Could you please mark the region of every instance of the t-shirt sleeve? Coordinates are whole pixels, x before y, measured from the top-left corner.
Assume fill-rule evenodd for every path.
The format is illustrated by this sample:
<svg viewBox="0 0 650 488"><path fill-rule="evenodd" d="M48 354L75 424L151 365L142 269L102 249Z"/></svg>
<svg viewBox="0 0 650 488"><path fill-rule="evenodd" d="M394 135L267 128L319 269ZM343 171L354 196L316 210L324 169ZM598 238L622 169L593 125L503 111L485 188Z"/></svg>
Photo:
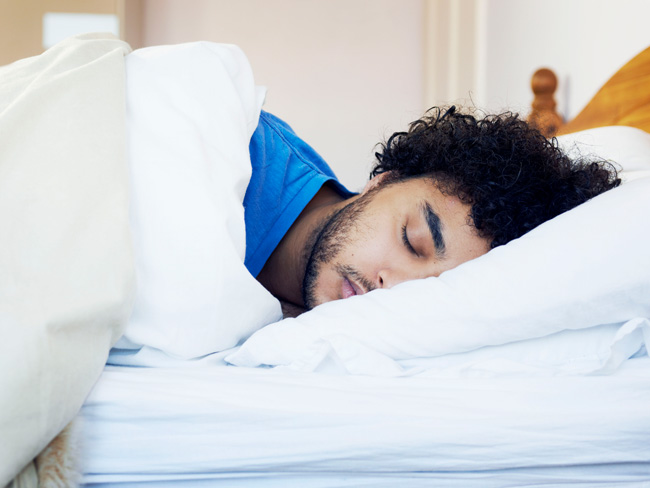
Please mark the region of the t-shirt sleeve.
<svg viewBox="0 0 650 488"><path fill-rule="evenodd" d="M245 264L252 276L257 276L273 251L301 212L322 186L328 182L346 198L352 195L337 179L330 167L315 150L295 134L291 127L279 118L262 111L258 126L251 139L249 148L252 167L252 177L247 189L244 200L246 228L246 249Z"/></svg>

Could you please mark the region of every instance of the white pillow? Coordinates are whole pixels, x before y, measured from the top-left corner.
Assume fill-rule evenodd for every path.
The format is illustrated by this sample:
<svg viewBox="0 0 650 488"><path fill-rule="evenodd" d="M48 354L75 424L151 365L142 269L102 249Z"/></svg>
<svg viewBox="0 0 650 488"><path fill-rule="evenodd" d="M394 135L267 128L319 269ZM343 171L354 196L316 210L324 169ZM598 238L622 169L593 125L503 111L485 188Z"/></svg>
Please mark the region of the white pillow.
<svg viewBox="0 0 650 488"><path fill-rule="evenodd" d="M621 126L611 126L598 128L561 136L556 138L563 150L573 157L579 155L587 156L592 155L617 163L618 167L624 170L621 174L623 181L628 181L642 177L650 176L650 134L636 128Z"/></svg>
<svg viewBox="0 0 650 488"><path fill-rule="evenodd" d="M347 340L348 350L362 351L349 354L349 361L358 361L361 356L378 358L378 370L390 370L383 359L403 359L438 356L546 336L563 330L580 329L608 324L621 324L632 319L650 317L650 177L650 134L632 128L613 127L592 130L561 138L561 143L575 150L576 143L583 151L614 159L626 169L625 184L543 224L524 236L443 274L439 277L407 282L388 290L377 290L362 296L327 303L294 319L287 319L258 331L236 352L227 358L231 363L244 366L309 363L305 351L324 351L316 345L327 343L335 350L345 350L342 344ZM571 348L556 348L567 357L550 359L552 365L570 360ZM356 364L349 368L367 373L374 367L370 358L370 367ZM637 325L648 334L646 321L640 320ZM634 335L642 342L643 333Z"/></svg>
<svg viewBox="0 0 650 488"><path fill-rule="evenodd" d="M110 348L122 332L131 308L134 289L134 273L128 222L128 182L125 159L124 92L124 56L131 50L127 44L112 37L88 34L64 40L41 55L24 59L0 68L0 338L0 487L32 485L22 477L10 482L75 416L101 373Z"/></svg>

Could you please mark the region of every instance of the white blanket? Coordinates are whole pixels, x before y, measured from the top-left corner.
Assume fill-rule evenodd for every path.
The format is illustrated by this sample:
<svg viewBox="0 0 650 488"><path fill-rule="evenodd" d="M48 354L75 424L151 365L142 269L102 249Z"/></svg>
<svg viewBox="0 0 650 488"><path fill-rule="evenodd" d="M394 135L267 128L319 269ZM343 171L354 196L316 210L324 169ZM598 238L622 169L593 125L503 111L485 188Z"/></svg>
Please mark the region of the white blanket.
<svg viewBox="0 0 650 488"><path fill-rule="evenodd" d="M248 144L256 127L265 90L255 86L251 70L245 55L236 46L202 42L170 46L164 46L135 50L126 59L128 153L131 181L131 222L138 284L134 312L110 361L122 363L155 350L170 356L189 359L233 347L261 327L282 317L279 302L250 275L244 265L245 237L243 198L251 173Z"/></svg>

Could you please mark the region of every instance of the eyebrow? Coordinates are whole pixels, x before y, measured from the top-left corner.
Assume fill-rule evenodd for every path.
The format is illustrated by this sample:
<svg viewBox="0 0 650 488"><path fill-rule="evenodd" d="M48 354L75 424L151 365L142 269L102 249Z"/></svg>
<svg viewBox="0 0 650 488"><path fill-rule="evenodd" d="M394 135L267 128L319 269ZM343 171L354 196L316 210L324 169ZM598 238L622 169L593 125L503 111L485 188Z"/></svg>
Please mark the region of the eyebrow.
<svg viewBox="0 0 650 488"><path fill-rule="evenodd" d="M446 248L442 230L442 224L439 217L428 202L424 201L420 206L422 214L426 222L430 232L436 252L439 257L443 257L445 253Z"/></svg>

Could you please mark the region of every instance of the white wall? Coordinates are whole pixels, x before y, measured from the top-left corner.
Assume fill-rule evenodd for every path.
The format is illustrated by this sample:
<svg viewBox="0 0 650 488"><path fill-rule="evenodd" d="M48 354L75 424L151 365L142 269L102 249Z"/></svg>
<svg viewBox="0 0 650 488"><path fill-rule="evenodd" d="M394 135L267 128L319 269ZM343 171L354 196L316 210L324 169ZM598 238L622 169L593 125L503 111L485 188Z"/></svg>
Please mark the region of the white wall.
<svg viewBox="0 0 650 488"><path fill-rule="evenodd" d="M143 44L150 45L206 40L239 44L248 55L258 83L268 86L266 109L283 118L326 159L346 185L352 189L360 189L367 179L376 144L395 130L402 130L423 112L423 18L424 0L164 0L144 0Z"/></svg>
<svg viewBox="0 0 650 488"><path fill-rule="evenodd" d="M485 73L480 91L485 97L480 103L493 112L508 107L528 113L532 95L529 86L530 78L536 69L543 66L553 69L558 76L559 84L557 101L559 111L570 118L575 116L614 72L639 52L650 45L650 1L644 0L477 0L481 11L485 43L483 49Z"/></svg>

